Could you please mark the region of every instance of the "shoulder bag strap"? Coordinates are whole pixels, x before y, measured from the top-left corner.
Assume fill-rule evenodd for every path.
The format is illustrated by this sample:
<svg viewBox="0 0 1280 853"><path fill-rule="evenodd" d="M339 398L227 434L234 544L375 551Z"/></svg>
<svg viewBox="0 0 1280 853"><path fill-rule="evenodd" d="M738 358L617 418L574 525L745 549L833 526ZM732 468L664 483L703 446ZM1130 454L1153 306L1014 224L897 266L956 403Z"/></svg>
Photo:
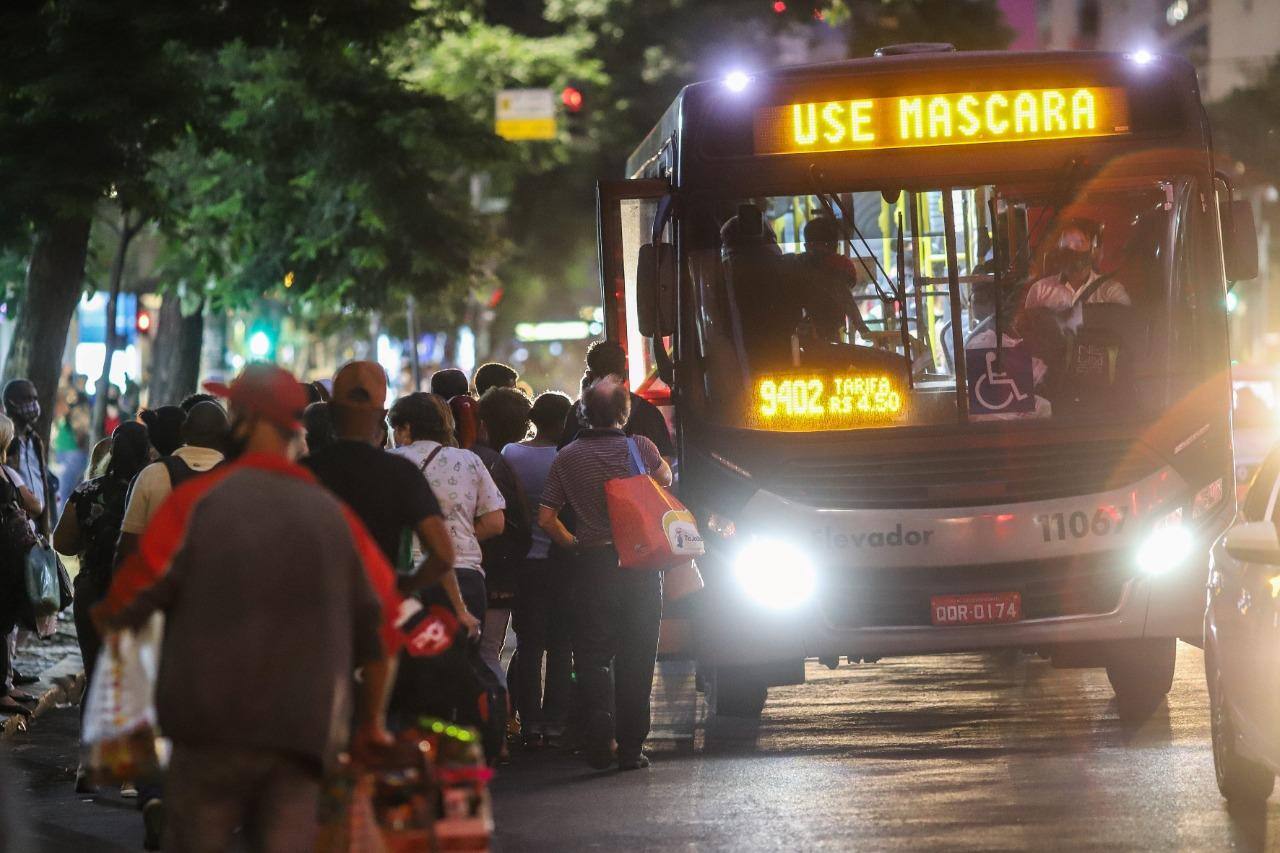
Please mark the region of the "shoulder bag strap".
<svg viewBox="0 0 1280 853"><path fill-rule="evenodd" d="M420 472L425 475L427 469L436 456L443 450L444 445L438 445L426 458L420 467Z"/></svg>
<svg viewBox="0 0 1280 853"><path fill-rule="evenodd" d="M626 439L630 453L631 459L634 465L636 475L646 475L647 471L644 465L638 449L637 443L634 437L628 437Z"/></svg>

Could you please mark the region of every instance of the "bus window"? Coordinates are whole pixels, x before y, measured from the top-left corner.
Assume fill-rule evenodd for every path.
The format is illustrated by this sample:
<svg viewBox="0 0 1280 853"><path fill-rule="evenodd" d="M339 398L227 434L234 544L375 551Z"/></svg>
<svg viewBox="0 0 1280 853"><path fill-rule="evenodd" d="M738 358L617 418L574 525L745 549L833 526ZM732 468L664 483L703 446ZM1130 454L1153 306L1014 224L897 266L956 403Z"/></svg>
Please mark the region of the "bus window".
<svg viewBox="0 0 1280 853"><path fill-rule="evenodd" d="M1169 262L1172 200L1189 197L1189 180L1131 180L1082 187L1065 197L1060 188L986 185L920 192L900 189L759 197L693 205L684 213L687 271L693 279L700 340L708 371L707 404L726 413L745 412L747 425L764 429L827 429L954 422L959 414L956 369L964 364L967 420L1115 418L1118 412L1143 417L1168 402L1161 374L1173 368L1163 354L1203 325L1204 295L1174 284ZM944 201L949 191L955 232L947 235ZM881 404L861 392L876 388ZM949 269L949 242L957 268Z"/></svg>

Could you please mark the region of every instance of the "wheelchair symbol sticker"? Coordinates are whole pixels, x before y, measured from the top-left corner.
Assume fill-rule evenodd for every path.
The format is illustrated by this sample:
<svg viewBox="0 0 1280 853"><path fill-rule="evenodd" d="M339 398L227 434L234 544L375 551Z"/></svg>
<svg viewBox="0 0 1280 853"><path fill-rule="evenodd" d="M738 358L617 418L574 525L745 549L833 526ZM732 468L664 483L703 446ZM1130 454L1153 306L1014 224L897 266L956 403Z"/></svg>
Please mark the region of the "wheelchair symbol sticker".
<svg viewBox="0 0 1280 853"><path fill-rule="evenodd" d="M966 349L966 364L969 388L969 410L974 414L1026 413L1036 410L1031 355L1019 346L1006 346L1003 352L1003 370L997 366L997 354L994 348Z"/></svg>

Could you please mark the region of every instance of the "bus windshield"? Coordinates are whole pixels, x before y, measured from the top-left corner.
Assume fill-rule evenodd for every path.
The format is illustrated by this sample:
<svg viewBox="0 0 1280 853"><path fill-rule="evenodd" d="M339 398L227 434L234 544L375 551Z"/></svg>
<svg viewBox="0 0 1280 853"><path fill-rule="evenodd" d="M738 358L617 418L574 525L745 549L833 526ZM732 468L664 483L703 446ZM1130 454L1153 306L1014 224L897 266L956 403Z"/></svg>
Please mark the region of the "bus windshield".
<svg viewBox="0 0 1280 853"><path fill-rule="evenodd" d="M803 431L1008 420L1151 418L1197 374L1215 257L1196 257L1189 235L1205 204L1189 178L1171 177L1078 187L973 186L943 190L808 193L727 199L690 207L685 219L688 270L693 283L699 347L708 376L706 400L713 418L764 430ZM947 229L946 193L950 194L952 228Z"/></svg>

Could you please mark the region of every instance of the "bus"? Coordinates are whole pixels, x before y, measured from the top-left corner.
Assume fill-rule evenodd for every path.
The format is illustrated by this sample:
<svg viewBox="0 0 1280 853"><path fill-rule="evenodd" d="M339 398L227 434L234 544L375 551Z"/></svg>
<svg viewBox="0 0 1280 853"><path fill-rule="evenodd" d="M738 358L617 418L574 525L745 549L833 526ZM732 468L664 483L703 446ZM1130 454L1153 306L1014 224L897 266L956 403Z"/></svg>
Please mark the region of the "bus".
<svg viewBox="0 0 1280 853"><path fill-rule="evenodd" d="M1147 54L958 52L948 45L903 45L866 58L688 84L628 160L627 179L598 183L600 271L607 335L627 349L631 387L666 408L676 438L679 497L695 512L706 540L705 588L666 612L662 651L694 658L711 706L721 715L758 716L772 685L803 683L805 660L871 662L884 657L1008 648L1041 655L1061 667L1104 667L1122 709L1154 708L1170 689L1178 639L1201 644L1209 545L1235 510L1226 301L1228 282L1256 276L1257 250L1249 204L1233 200L1229 176L1217 170L1193 68L1183 58Z"/></svg>

